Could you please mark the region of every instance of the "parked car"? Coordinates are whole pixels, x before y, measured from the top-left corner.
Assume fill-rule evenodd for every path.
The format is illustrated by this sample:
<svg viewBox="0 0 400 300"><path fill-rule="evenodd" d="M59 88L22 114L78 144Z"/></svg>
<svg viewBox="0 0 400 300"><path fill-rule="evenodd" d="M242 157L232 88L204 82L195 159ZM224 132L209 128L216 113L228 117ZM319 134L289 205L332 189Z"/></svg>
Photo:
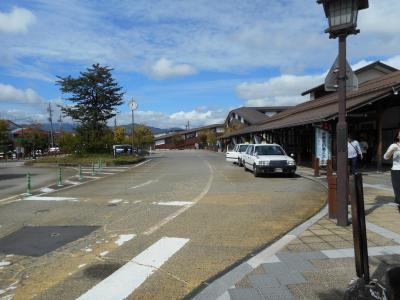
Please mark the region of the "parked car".
<svg viewBox="0 0 400 300"><path fill-rule="evenodd" d="M288 156L280 145L276 144L253 144L248 147L242 158L245 171L249 170L253 171L254 176L257 177L261 173L265 173L282 172L289 175L294 175L296 170L296 164L294 159Z"/></svg>
<svg viewBox="0 0 400 300"><path fill-rule="evenodd" d="M226 153L226 161L234 163L237 163L241 167L242 155L246 150L248 148L249 144L236 144L234 148Z"/></svg>

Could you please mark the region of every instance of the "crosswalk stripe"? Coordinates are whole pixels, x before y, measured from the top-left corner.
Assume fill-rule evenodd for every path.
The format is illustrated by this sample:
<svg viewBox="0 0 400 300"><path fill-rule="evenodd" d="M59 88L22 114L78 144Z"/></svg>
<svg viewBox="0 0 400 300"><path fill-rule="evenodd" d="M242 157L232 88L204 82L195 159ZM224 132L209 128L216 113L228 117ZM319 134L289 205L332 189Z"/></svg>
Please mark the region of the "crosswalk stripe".
<svg viewBox="0 0 400 300"><path fill-rule="evenodd" d="M195 202L181 201L172 201L168 202L153 202L152 204L156 205L167 206L180 206L193 205L194 203Z"/></svg>
<svg viewBox="0 0 400 300"><path fill-rule="evenodd" d="M155 243L123 266L115 272L78 298L78 300L96 300L100 299L105 300L118 300L126 298L171 257L185 245L190 239L163 237Z"/></svg>
<svg viewBox="0 0 400 300"><path fill-rule="evenodd" d="M76 202L80 201L76 198L68 197L59 197L41 196L31 196L23 198L23 200L32 201L71 201Z"/></svg>
<svg viewBox="0 0 400 300"><path fill-rule="evenodd" d="M114 173L102 172L96 171L95 174L100 174L109 175L116 174ZM92 174L92 172L90 171L84 171L81 173L86 174Z"/></svg>

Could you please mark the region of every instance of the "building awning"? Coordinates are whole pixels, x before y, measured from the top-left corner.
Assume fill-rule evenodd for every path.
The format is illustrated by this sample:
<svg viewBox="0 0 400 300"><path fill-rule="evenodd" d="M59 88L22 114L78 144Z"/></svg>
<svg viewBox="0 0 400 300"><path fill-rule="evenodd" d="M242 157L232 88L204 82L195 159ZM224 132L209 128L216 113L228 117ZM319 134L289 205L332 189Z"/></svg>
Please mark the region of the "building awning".
<svg viewBox="0 0 400 300"><path fill-rule="evenodd" d="M273 116L263 123L255 126L250 126L234 132L222 136L222 138L229 138L233 136L237 136L246 134L266 131L276 129L292 127L330 120L337 117L338 113L338 94L334 93L326 96L302 103L292 108ZM358 91L354 91L347 94L346 101L346 107L348 113L360 107L379 100L392 94L394 89L400 88L400 70L370 81L366 82L359 87Z"/></svg>

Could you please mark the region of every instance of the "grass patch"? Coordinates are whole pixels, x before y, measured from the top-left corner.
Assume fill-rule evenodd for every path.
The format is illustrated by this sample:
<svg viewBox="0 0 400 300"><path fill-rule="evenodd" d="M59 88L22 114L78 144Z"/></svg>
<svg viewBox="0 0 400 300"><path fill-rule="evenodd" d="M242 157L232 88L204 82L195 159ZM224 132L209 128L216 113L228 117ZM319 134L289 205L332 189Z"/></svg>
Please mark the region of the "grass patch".
<svg viewBox="0 0 400 300"><path fill-rule="evenodd" d="M97 163L101 160L103 164L110 165L121 165L134 164L139 162L144 161L144 157L135 155L134 156L128 155L119 155L115 158L110 154L72 154L70 155L50 156L38 158L25 163L29 165L38 164L46 164L69 165L73 166L82 165L90 165L93 163Z"/></svg>

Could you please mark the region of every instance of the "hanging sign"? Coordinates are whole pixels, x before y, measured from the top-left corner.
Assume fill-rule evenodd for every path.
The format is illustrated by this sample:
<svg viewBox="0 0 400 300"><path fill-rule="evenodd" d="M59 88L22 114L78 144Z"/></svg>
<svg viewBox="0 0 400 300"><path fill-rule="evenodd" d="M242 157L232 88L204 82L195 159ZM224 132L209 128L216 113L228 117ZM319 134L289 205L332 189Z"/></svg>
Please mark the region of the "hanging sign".
<svg viewBox="0 0 400 300"><path fill-rule="evenodd" d="M331 135L329 131L322 129L317 127L316 129L315 127L315 149L316 153L315 154L316 158L319 158L320 166L325 166L327 165L327 161L331 159Z"/></svg>

